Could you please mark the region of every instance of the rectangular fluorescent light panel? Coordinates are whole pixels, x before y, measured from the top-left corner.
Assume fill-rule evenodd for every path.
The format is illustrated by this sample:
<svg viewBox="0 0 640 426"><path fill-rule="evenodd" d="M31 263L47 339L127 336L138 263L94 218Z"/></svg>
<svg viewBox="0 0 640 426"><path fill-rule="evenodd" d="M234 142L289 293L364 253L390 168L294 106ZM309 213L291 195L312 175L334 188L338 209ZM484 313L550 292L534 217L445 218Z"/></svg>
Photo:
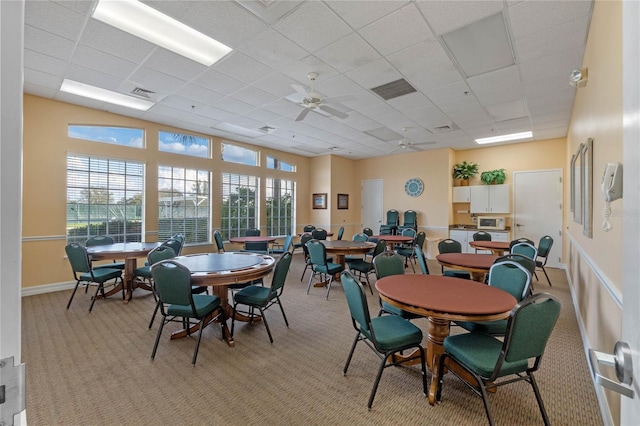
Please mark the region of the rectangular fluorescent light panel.
<svg viewBox="0 0 640 426"><path fill-rule="evenodd" d="M174 19L136 0L100 0L91 17L169 50L207 66L210 66L229 53L232 49L225 45Z"/></svg>
<svg viewBox="0 0 640 426"><path fill-rule="evenodd" d="M475 139L475 142L479 144L486 144L502 142L531 138L532 134L531 130L526 132L516 133L498 136L485 138Z"/></svg>
<svg viewBox="0 0 640 426"><path fill-rule="evenodd" d="M65 79L61 86L60 91L104 102L144 111L145 111L152 107L156 103L146 100L140 99L130 96L82 83L71 80Z"/></svg>

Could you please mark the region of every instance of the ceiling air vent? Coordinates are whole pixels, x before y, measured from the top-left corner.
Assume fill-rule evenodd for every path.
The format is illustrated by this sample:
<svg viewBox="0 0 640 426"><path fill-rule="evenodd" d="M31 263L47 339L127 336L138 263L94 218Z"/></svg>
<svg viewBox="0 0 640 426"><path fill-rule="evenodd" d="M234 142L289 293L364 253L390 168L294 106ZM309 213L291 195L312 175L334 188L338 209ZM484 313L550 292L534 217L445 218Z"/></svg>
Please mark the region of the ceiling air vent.
<svg viewBox="0 0 640 426"><path fill-rule="evenodd" d="M458 130L459 128L458 126L452 123L453 124L450 124L434 127L434 131L438 133L443 133L450 132L454 130Z"/></svg>
<svg viewBox="0 0 640 426"><path fill-rule="evenodd" d="M151 91L139 87L135 87L131 92L133 94L137 96L149 99L151 99L155 92Z"/></svg>
<svg viewBox="0 0 640 426"><path fill-rule="evenodd" d="M402 96L411 93L418 91L412 86L404 79L400 79L371 89L371 90L384 99L388 100Z"/></svg>
<svg viewBox="0 0 640 426"><path fill-rule="evenodd" d="M258 130L263 132L267 134L271 134L277 130L273 127L268 126L264 126L258 129Z"/></svg>

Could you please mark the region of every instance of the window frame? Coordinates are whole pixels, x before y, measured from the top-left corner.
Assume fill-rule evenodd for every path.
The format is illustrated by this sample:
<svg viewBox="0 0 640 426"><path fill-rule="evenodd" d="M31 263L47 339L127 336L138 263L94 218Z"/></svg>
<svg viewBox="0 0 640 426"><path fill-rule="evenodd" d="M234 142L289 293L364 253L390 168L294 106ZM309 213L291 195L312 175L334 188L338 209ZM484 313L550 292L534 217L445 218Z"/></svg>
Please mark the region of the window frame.
<svg viewBox="0 0 640 426"><path fill-rule="evenodd" d="M260 177L242 174L227 172L221 172L220 220L220 231L224 239L227 240L232 237L243 236L242 231L249 228L255 228L260 229L260 204L261 200L260 187ZM237 214L232 216L232 207L228 202L235 194L239 203L241 199L240 188L247 188L246 197L247 205L237 209ZM253 190L253 195L254 205L250 205L249 190ZM242 209L246 209L246 215L241 215Z"/></svg>

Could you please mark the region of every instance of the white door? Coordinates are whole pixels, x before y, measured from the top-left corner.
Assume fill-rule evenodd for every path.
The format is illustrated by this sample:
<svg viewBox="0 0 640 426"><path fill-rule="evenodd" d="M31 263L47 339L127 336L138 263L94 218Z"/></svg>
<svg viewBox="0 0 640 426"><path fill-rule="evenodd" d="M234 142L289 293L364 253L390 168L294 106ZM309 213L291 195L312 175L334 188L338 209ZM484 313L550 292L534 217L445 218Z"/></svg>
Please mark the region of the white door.
<svg viewBox="0 0 640 426"><path fill-rule="evenodd" d="M370 227L376 235L379 231L380 225L383 224L383 180L363 180L361 186L361 224L362 228Z"/></svg>
<svg viewBox="0 0 640 426"><path fill-rule="evenodd" d="M555 267L561 267L562 240L562 171L558 169L547 170L514 172L514 213L512 231L514 239L524 237L534 241L537 245L541 237L547 235L551 236L554 242L546 266Z"/></svg>

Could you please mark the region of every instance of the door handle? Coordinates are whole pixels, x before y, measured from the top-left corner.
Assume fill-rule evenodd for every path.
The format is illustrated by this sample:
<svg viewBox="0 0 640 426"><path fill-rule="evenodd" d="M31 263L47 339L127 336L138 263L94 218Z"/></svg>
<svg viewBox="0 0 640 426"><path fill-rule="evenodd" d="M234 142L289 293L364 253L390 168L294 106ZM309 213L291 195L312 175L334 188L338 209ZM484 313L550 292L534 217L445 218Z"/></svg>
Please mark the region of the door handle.
<svg viewBox="0 0 640 426"><path fill-rule="evenodd" d="M589 349L589 356L590 364L595 375L596 383L630 398L634 398L634 391L631 387L633 380L633 370L631 349L628 343L619 341L615 345L613 354L601 352ZM619 383L605 377L600 373L599 364L614 366Z"/></svg>
<svg viewBox="0 0 640 426"><path fill-rule="evenodd" d="M516 223L516 226L518 227L525 226L521 224L519 224L521 223Z"/></svg>

